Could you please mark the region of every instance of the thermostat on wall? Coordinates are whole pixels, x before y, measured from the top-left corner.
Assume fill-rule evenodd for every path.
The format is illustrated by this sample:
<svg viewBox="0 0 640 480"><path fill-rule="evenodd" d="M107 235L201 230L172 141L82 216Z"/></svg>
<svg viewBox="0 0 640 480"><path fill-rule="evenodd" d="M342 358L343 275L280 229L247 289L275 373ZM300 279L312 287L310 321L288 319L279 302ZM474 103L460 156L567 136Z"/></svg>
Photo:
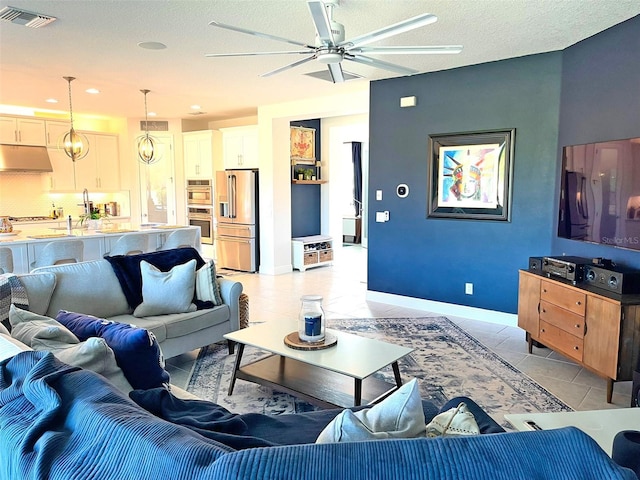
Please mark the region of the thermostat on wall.
<svg viewBox="0 0 640 480"><path fill-rule="evenodd" d="M403 198L407 197L409 193L409 188L407 184L399 184L396 189L396 194L397 192L398 197Z"/></svg>

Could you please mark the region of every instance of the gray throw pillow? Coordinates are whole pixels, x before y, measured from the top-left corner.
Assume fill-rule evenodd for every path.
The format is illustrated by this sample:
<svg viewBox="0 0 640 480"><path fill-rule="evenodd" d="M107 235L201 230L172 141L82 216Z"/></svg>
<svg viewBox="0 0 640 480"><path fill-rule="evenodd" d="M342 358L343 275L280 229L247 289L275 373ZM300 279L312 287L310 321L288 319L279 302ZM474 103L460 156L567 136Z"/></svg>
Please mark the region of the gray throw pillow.
<svg viewBox="0 0 640 480"><path fill-rule="evenodd" d="M213 260L208 260L196 273L195 286L197 299L203 301L211 301L216 307L223 304L217 277L215 264Z"/></svg>
<svg viewBox="0 0 640 480"><path fill-rule="evenodd" d="M63 342L70 344L75 344L79 343L78 338L62 324L51 318L21 309L12 304L9 313L9 320L12 327L11 336L16 339L29 346L38 340L43 341L47 340Z"/></svg>
<svg viewBox="0 0 640 480"><path fill-rule="evenodd" d="M194 259L180 265L177 265L167 272L163 272L151 264L143 260L140 263L142 282L142 292L143 302L134 309L133 315L137 317L188 312L197 310L192 301L194 297L196 260Z"/></svg>

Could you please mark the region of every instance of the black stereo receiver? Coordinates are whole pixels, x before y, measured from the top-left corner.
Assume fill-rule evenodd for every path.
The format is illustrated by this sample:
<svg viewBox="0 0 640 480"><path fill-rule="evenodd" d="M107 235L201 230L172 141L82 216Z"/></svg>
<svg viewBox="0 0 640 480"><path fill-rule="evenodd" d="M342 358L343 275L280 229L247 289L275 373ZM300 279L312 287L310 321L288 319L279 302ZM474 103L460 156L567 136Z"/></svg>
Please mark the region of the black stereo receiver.
<svg viewBox="0 0 640 480"><path fill-rule="evenodd" d="M568 280L575 285L583 281L584 277L585 265L588 265L592 263L592 259L570 256L563 256L559 257L543 257L541 269L542 273L547 275L550 278L556 278Z"/></svg>

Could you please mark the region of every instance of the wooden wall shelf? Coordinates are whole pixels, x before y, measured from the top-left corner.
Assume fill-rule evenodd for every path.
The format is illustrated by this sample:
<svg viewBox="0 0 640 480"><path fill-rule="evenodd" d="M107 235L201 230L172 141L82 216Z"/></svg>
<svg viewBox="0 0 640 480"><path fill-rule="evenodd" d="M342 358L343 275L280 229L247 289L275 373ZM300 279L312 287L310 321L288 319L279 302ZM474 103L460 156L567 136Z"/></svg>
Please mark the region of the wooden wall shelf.
<svg viewBox="0 0 640 480"><path fill-rule="evenodd" d="M327 183L327 180L299 180L293 179L292 182L294 184L322 184Z"/></svg>

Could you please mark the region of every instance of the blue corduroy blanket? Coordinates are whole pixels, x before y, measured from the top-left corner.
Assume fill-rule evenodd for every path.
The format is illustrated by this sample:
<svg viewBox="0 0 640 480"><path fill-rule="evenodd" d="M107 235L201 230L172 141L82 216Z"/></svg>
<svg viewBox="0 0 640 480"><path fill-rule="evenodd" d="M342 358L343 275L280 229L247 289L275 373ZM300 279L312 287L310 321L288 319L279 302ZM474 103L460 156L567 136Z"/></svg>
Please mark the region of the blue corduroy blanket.
<svg viewBox="0 0 640 480"><path fill-rule="evenodd" d="M46 352L24 352L0 363L0 480L29 479L73 480L130 479L181 479L198 480L248 479L283 480L348 478L352 480L390 479L533 480L636 480L635 474L614 464L593 440L574 427L545 431L490 434L459 438L391 440L316 445L312 444L254 448L237 451L181 426L159 419L136 405L97 374L63 364Z"/></svg>

